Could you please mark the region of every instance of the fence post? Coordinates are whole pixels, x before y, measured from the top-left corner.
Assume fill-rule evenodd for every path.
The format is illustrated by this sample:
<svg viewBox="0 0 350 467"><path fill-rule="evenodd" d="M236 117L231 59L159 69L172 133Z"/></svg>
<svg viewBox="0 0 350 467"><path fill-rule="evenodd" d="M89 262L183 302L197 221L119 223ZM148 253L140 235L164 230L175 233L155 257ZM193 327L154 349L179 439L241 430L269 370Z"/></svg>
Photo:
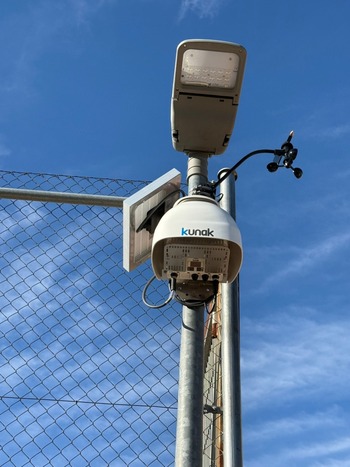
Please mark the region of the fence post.
<svg viewBox="0 0 350 467"><path fill-rule="evenodd" d="M222 304L221 315L222 337L222 389L223 411L223 429L224 467L243 467L242 450L242 431L241 408L241 389L240 366L240 318L239 295L239 277L232 284L222 284ZM220 203L222 208L229 212L234 219L236 219L235 194L235 175L227 177L221 184L221 189L222 199ZM219 174L219 178L224 172L228 169L223 169Z"/></svg>

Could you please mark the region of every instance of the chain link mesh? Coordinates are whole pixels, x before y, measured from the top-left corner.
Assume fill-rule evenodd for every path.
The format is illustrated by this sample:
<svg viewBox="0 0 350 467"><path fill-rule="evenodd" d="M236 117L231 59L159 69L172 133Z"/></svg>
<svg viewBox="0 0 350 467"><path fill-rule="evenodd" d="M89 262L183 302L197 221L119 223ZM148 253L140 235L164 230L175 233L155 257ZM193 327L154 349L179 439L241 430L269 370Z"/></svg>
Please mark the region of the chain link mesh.
<svg viewBox="0 0 350 467"><path fill-rule="evenodd" d="M176 303L157 311L146 308L141 302L141 290L152 271L147 264L129 275L122 268L122 214L121 209L10 200L0 200L0 446L0 466L104 466L149 466L172 465L174 459L179 348L179 333L181 325L181 311ZM0 186L5 187L123 196L128 196L144 186L144 182L8 172L0 172ZM160 302L169 292L161 287L152 291L151 299Z"/></svg>
<svg viewBox="0 0 350 467"><path fill-rule="evenodd" d="M0 205L0 466L36 466L168 466L174 463L181 308L175 301L161 310L150 310L141 302L141 291L152 272L148 263L129 274L122 269L122 210L115 208L1 199ZM204 425L203 466L222 466L221 366L220 313L216 312L208 318L206 333L204 392ZM89 177L66 176L0 171L0 187L127 197L145 186L146 182ZM161 304L168 295L167 286L157 284L149 292L149 301Z"/></svg>

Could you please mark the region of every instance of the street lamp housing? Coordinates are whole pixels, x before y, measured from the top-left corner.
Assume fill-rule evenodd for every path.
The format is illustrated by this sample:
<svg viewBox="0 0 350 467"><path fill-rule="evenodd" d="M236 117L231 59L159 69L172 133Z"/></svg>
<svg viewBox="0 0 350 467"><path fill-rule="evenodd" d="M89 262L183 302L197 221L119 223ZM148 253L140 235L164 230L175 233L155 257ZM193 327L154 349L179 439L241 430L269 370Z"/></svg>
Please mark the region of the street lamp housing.
<svg viewBox="0 0 350 467"><path fill-rule="evenodd" d="M247 51L240 45L228 42L200 40L188 40L180 43L177 49L172 97L171 116L171 125L173 146L177 150L188 154L195 153L202 153L208 155L220 155L226 150L232 134L240 96Z"/></svg>

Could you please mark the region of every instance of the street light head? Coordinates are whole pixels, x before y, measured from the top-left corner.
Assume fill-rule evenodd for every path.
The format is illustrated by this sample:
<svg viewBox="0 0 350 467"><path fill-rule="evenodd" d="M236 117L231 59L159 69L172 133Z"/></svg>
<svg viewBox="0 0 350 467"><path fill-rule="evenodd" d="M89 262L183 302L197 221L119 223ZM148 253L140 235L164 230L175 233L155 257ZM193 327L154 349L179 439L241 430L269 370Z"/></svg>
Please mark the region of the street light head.
<svg viewBox="0 0 350 467"><path fill-rule="evenodd" d="M173 145L175 149L184 153L222 154L228 145L232 133L241 91L246 55L245 49L241 46L230 42L199 40L189 40L180 43L177 50L172 97L171 116L171 121Z"/></svg>

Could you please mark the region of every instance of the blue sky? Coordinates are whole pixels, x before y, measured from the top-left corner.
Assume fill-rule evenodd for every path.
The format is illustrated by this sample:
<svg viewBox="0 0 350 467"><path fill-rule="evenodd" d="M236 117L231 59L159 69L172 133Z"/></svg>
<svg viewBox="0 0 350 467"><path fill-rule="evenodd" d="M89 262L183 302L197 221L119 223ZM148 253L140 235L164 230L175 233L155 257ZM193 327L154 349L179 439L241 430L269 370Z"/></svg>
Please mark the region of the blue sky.
<svg viewBox="0 0 350 467"><path fill-rule="evenodd" d="M174 167L186 174L186 156L172 150L170 134L170 101L176 46L186 38L205 38L232 41L246 46L248 56L240 103L230 147L223 156L212 158L209 163L210 178L215 178L219 168L233 165L246 152L264 147L278 148L291 130L295 131L294 145L300 149L297 164L304 169L304 177L297 181L290 171L282 170L270 175L264 168L271 159L267 156L257 156L240 168L237 186L237 213L244 244L244 263L241 275L242 361L245 466L272 466L333 467L350 465L350 329L348 276L350 253L348 158L350 75L348 55L350 36L348 22L350 7L346 0L312 2L280 0L106 0L11 0L0 4L0 170L8 170L94 176L136 180L152 180Z"/></svg>

